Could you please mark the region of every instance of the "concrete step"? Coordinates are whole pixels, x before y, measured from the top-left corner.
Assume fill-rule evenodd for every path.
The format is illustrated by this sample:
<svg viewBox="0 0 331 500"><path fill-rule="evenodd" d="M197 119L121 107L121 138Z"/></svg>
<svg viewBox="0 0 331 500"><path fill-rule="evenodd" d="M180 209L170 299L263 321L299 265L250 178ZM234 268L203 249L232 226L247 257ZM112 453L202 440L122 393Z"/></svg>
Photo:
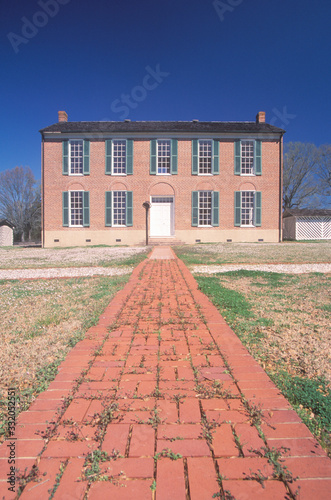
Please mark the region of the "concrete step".
<svg viewBox="0 0 331 500"><path fill-rule="evenodd" d="M173 238L149 238L149 246L157 246L161 245L165 246L169 246L184 245L185 243L180 240Z"/></svg>

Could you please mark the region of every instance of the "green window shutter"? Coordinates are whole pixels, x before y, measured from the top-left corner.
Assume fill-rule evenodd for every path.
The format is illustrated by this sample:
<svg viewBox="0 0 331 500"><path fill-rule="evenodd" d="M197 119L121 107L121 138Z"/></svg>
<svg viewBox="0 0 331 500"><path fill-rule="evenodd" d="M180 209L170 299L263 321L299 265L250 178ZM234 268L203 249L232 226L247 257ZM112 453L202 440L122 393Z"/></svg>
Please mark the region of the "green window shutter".
<svg viewBox="0 0 331 500"><path fill-rule="evenodd" d="M83 226L85 227L89 227L90 225L90 214L89 197L89 193L88 191L84 191L83 194Z"/></svg>
<svg viewBox="0 0 331 500"><path fill-rule="evenodd" d="M171 142L171 174L173 175L177 175L178 171L178 143L177 139L172 139Z"/></svg>
<svg viewBox="0 0 331 500"><path fill-rule="evenodd" d="M133 175L133 141L132 139L128 139L126 142L126 174L129 175Z"/></svg>
<svg viewBox="0 0 331 500"><path fill-rule="evenodd" d="M192 194L192 226L198 227L199 215L199 192L197 191L193 191Z"/></svg>
<svg viewBox="0 0 331 500"><path fill-rule="evenodd" d="M213 175L218 175L219 173L219 144L220 144L218 140L213 140L212 145L213 145L212 160L212 171Z"/></svg>
<svg viewBox="0 0 331 500"><path fill-rule="evenodd" d="M235 140L234 145L234 152L235 160L234 171L235 175L240 175L241 173L241 141L239 140Z"/></svg>
<svg viewBox="0 0 331 500"><path fill-rule="evenodd" d="M62 170L63 175L68 175L69 173L69 159L68 154L69 146L69 142L70 141L66 140L62 142L63 162L63 172Z"/></svg>
<svg viewBox="0 0 331 500"><path fill-rule="evenodd" d="M126 226L133 226L133 192L131 191L127 191L126 194Z"/></svg>
<svg viewBox="0 0 331 500"><path fill-rule="evenodd" d="M69 225L69 193L67 192L63 192L62 195L62 202L63 220L63 225L64 227L68 227Z"/></svg>
<svg viewBox="0 0 331 500"><path fill-rule="evenodd" d="M262 175L262 141L260 140L256 140L255 143L255 175Z"/></svg>
<svg viewBox="0 0 331 500"><path fill-rule="evenodd" d="M156 139L152 139L150 142L150 174L152 175L156 175L157 171L157 141Z"/></svg>
<svg viewBox="0 0 331 500"><path fill-rule="evenodd" d="M199 167L199 142L197 139L193 139L192 142L192 175L198 175Z"/></svg>
<svg viewBox="0 0 331 500"><path fill-rule="evenodd" d="M255 213L254 222L255 220L255 226L261 226L262 220L262 194L260 191L256 191L255 194L255 201L254 205Z"/></svg>
<svg viewBox="0 0 331 500"><path fill-rule="evenodd" d="M212 191L212 226L217 227L219 226L219 193L218 191L214 191L213 193Z"/></svg>
<svg viewBox="0 0 331 500"><path fill-rule="evenodd" d="M112 226L112 192L110 191L106 191L105 196L105 226L110 227Z"/></svg>
<svg viewBox="0 0 331 500"><path fill-rule="evenodd" d="M235 210L234 225L237 226L241 227L241 193L240 191L236 191L235 194L235 201L234 212Z"/></svg>
<svg viewBox="0 0 331 500"><path fill-rule="evenodd" d="M90 173L90 141L86 140L84 140L83 143L83 174L85 175L89 175Z"/></svg>
<svg viewBox="0 0 331 500"><path fill-rule="evenodd" d="M112 171L112 140L106 140L105 143L105 156L106 154L105 161L105 171L106 175L111 175Z"/></svg>

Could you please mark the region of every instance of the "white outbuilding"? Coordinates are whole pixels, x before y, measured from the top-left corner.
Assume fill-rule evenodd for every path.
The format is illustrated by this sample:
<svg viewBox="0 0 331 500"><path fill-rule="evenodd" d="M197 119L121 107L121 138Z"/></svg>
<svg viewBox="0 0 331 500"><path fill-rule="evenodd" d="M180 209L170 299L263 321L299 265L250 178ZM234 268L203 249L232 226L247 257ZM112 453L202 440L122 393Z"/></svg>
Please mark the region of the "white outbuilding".
<svg viewBox="0 0 331 500"><path fill-rule="evenodd" d="M0 219L0 246L12 246L13 244L13 230L15 226L10 222L6 219Z"/></svg>
<svg viewBox="0 0 331 500"><path fill-rule="evenodd" d="M294 240L327 240L331 239L331 210L327 209L286 209L283 215L283 239Z"/></svg>

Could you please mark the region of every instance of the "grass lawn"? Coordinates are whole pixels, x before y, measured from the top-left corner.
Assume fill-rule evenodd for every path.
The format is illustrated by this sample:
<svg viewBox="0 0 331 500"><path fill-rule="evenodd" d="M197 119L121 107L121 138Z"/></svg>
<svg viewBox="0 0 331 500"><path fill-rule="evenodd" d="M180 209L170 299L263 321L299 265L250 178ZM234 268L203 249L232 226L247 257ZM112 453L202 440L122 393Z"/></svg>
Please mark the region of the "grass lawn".
<svg viewBox="0 0 331 500"><path fill-rule="evenodd" d="M269 243L234 243L212 244L202 244L174 247L178 257L183 259L187 265L204 265L248 263L252 264L271 263L312 263L331 262L331 242L326 240L317 242L287 242L271 244Z"/></svg>
<svg viewBox="0 0 331 500"><path fill-rule="evenodd" d="M316 273L295 275L241 270L210 275L194 275L201 290L210 298L253 356L268 373L327 451L331 454L331 338L330 275ZM278 245L283 249L282 262L292 262L292 250L296 248L297 262L331 261L328 257L331 244L313 244L309 250L307 243L301 250L300 244ZM210 252L199 254L202 244L197 252L197 247L175 249L186 264L214 264L219 257L214 246L209 248ZM242 262L242 250L240 244L232 249L231 262ZM275 252L271 245L264 245L265 258L259 262L270 262ZM250 257L246 256L244 262L248 262ZM225 260L229 262L229 254ZM234 255L237 246L237 256Z"/></svg>
<svg viewBox="0 0 331 500"><path fill-rule="evenodd" d="M0 439L4 437L6 417L7 389L12 386L17 392L17 412L26 410L37 394L44 391L57 374L57 368L68 352L84 335L87 329L98 322L99 317L118 290L122 288L129 279L130 274L120 276L41 280L0 280L0 306L1 328L0 332L1 352L0 383ZM116 264L135 266L146 257L146 252L137 252L130 255L124 252L121 260L119 254L116 255ZM84 260L84 254L80 252L80 261ZM16 248L8 251L16 254Z"/></svg>

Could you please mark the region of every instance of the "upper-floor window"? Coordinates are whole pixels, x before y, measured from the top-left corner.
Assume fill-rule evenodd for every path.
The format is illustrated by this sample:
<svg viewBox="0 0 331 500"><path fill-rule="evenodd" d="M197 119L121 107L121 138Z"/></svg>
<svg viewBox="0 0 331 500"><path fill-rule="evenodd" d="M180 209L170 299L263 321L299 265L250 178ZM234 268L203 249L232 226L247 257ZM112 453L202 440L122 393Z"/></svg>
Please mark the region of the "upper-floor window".
<svg viewBox="0 0 331 500"><path fill-rule="evenodd" d="M83 141L81 140L71 140L70 142L69 140L70 160L70 174L83 174Z"/></svg>
<svg viewBox="0 0 331 500"><path fill-rule="evenodd" d="M119 174L125 174L126 172L126 140L114 140L113 143L113 165L112 172L114 175Z"/></svg>
<svg viewBox="0 0 331 500"><path fill-rule="evenodd" d="M235 175L262 175L262 144L261 140L246 139L244 140L236 140L234 144L235 144Z"/></svg>
<svg viewBox="0 0 331 500"><path fill-rule="evenodd" d="M106 161L106 174L111 175L133 175L133 139L110 139L105 141Z"/></svg>
<svg viewBox="0 0 331 500"><path fill-rule="evenodd" d="M171 152L171 144L170 140L159 140L157 143L157 173L160 174L170 174Z"/></svg>
<svg viewBox="0 0 331 500"><path fill-rule="evenodd" d="M212 141L210 140L200 140L199 143L199 174L212 174Z"/></svg>
<svg viewBox="0 0 331 500"><path fill-rule="evenodd" d="M63 169L62 171L63 175L90 175L90 140L83 140L75 139L73 140L64 140L62 144L63 164Z"/></svg>
<svg viewBox="0 0 331 500"><path fill-rule="evenodd" d="M177 139L152 139L150 142L150 175L176 175L178 172L178 143Z"/></svg>
<svg viewBox="0 0 331 500"><path fill-rule="evenodd" d="M254 173L254 141L250 140L246 141L241 141L241 174L243 175L247 174L248 175L253 175Z"/></svg>
<svg viewBox="0 0 331 500"><path fill-rule="evenodd" d="M218 139L192 139L192 175L218 175L219 171L220 143Z"/></svg>

